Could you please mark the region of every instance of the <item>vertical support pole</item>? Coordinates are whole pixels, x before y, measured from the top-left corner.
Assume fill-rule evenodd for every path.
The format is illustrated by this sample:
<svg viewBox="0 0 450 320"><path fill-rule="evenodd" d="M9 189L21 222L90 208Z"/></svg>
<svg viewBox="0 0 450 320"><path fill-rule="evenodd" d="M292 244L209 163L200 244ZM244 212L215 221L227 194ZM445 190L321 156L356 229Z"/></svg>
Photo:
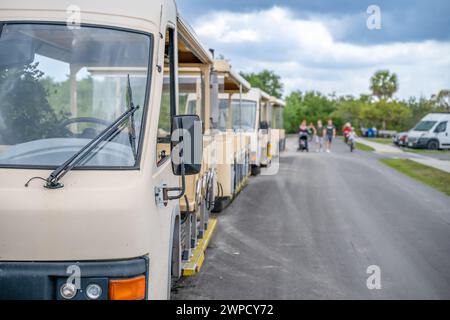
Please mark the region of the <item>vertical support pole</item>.
<svg viewBox="0 0 450 320"><path fill-rule="evenodd" d="M196 98L196 113L204 122L204 104L203 99L204 97L202 95L203 91L202 84L203 84L202 79L202 75L200 72L200 76L195 78L196 84L196 90L195 94Z"/></svg>
<svg viewBox="0 0 450 320"><path fill-rule="evenodd" d="M242 108L243 96L242 98L243 92L243 87L241 82L239 85L239 95L240 99L239 108L239 149L240 147L239 154L239 159L238 163L239 171L239 182L242 182L243 177L242 173L243 169L243 165L245 156L245 144L243 140L242 119Z"/></svg>
<svg viewBox="0 0 450 320"><path fill-rule="evenodd" d="M239 87L240 102L240 106L239 111L240 109L239 118L239 128L242 129L242 104L243 98L242 100L243 91L242 84L240 84Z"/></svg>
<svg viewBox="0 0 450 320"><path fill-rule="evenodd" d="M204 115L205 130L207 134L208 132L212 126L211 123L211 113L212 115L211 108L212 110L211 101L211 89L210 91L211 86L210 71L210 66L205 66L202 71L203 75L203 98L204 102L203 105L204 111L203 115Z"/></svg>
<svg viewBox="0 0 450 320"><path fill-rule="evenodd" d="M70 102L71 100L70 107L71 117L74 118L78 117L77 95L77 85L76 76L79 69L77 66L71 64L70 67L70 73L69 77L70 83ZM75 122L75 124L72 124L72 128L76 131L78 131L78 126Z"/></svg>
<svg viewBox="0 0 450 320"><path fill-rule="evenodd" d="M227 129L232 129L233 120L233 116L232 99L232 95L230 92L228 95L228 112L227 125Z"/></svg>

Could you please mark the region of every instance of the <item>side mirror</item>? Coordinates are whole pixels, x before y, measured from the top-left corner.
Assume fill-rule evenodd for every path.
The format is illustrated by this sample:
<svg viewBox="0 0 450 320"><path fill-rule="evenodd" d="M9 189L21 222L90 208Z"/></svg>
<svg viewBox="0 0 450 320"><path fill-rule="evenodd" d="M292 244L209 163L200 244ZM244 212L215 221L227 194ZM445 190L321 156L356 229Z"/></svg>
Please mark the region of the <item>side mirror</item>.
<svg viewBox="0 0 450 320"><path fill-rule="evenodd" d="M194 175L200 172L203 152L203 136L202 131L203 125L198 115L178 115L173 117L171 141L171 152L172 168L173 174L178 176L189 175Z"/></svg>
<svg viewBox="0 0 450 320"><path fill-rule="evenodd" d="M265 129L265 130L269 129L269 125L267 121L261 121L260 124L260 129Z"/></svg>

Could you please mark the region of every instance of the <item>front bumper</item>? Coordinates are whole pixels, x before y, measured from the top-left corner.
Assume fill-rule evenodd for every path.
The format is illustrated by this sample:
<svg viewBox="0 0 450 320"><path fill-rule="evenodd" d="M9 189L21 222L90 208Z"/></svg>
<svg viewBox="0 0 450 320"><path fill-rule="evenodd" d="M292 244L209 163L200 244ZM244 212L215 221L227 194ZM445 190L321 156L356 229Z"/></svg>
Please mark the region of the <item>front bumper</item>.
<svg viewBox="0 0 450 320"><path fill-rule="evenodd" d="M406 145L409 147L414 148L426 148L428 143L430 139L428 138L417 138L419 139L409 140L408 141Z"/></svg>
<svg viewBox="0 0 450 320"><path fill-rule="evenodd" d="M102 294L99 300L108 300L108 286L109 280L131 278L144 275L146 278L146 286L148 286L148 257L140 257L135 259L116 261L74 262L0 262L0 300L64 300L60 293L60 288L72 274L67 271L76 269L80 271L80 288L75 296L72 300L86 300L88 299L85 293L87 286L92 283L99 284L102 288Z"/></svg>

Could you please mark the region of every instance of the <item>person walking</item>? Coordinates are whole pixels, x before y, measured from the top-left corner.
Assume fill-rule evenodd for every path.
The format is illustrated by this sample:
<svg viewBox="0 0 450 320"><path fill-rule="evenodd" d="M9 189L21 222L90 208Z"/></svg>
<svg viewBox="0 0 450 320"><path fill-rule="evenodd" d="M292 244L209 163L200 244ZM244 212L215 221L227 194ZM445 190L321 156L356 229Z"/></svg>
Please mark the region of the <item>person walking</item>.
<svg viewBox="0 0 450 320"><path fill-rule="evenodd" d="M311 121L308 127L308 132L309 142L312 142L313 139L316 134L316 128L315 128L313 123Z"/></svg>
<svg viewBox="0 0 450 320"><path fill-rule="evenodd" d="M321 120L318 120L317 124L316 133L316 152L323 152L324 140L324 127Z"/></svg>
<svg viewBox="0 0 450 320"><path fill-rule="evenodd" d="M331 145L333 140L336 136L336 128L333 123L331 118L330 120L329 118L327 125L324 130L324 134L326 139L326 152L329 153L331 152Z"/></svg>
<svg viewBox="0 0 450 320"><path fill-rule="evenodd" d="M299 127L299 132L298 130L299 136L299 145L298 150L302 151L305 150L308 152L309 152L308 143L308 128L306 124L306 120L303 120L300 126Z"/></svg>

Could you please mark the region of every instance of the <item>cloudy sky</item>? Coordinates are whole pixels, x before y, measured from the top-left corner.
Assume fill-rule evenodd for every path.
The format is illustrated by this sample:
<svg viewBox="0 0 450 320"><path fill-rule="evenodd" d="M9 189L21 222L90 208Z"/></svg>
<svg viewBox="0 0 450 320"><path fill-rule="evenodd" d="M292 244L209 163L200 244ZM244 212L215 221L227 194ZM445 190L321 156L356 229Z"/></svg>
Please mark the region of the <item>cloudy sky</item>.
<svg viewBox="0 0 450 320"><path fill-rule="evenodd" d="M180 12L193 27L204 45L209 48L215 48L216 56L221 55L232 62L233 68L247 72L270 69L282 76L286 94L294 90L317 90L326 94L330 93L359 95L368 92L369 78L378 69L388 69L398 74L400 87L397 97L404 98L423 95L428 96L443 88L450 88L450 0L422 0L416 1L394 0L280 0L177 0ZM367 10L370 5L377 5L381 11L381 30L369 30L367 26Z"/></svg>

